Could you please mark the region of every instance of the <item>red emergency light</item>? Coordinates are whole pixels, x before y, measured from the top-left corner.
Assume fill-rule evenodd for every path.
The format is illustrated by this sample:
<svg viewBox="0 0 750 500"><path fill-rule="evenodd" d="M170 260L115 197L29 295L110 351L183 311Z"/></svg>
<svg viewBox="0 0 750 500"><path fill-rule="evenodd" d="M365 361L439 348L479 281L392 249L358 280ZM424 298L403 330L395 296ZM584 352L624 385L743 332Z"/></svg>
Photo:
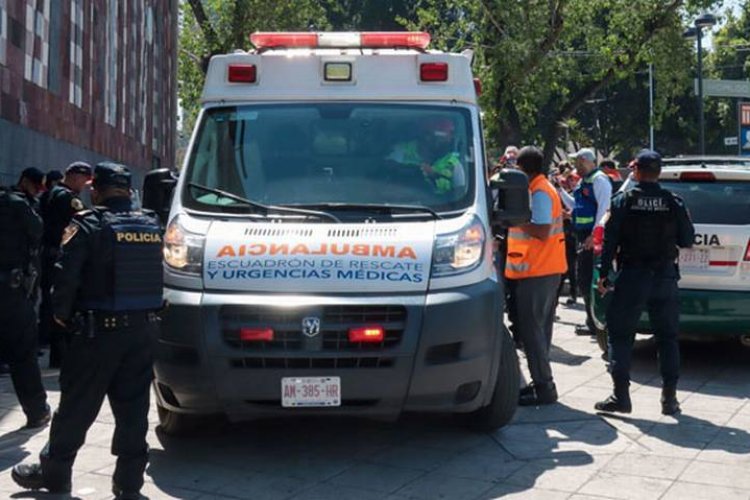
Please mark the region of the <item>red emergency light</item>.
<svg viewBox="0 0 750 500"><path fill-rule="evenodd" d="M420 77L421 81L432 82L443 82L448 80L448 63L422 63L420 66Z"/></svg>
<svg viewBox="0 0 750 500"><path fill-rule="evenodd" d="M350 342L357 343L381 343L384 339L384 329L380 326L371 326L350 328L348 336Z"/></svg>
<svg viewBox="0 0 750 500"><path fill-rule="evenodd" d="M257 78L257 69L255 65L239 64L230 64L228 67L228 71L227 78L230 83L255 83Z"/></svg>
<svg viewBox="0 0 750 500"><path fill-rule="evenodd" d="M680 181L699 182L712 182L716 180L714 173L710 172L682 172L679 177Z"/></svg>
<svg viewBox="0 0 750 500"><path fill-rule="evenodd" d="M750 262L750 240L749 238L747 245L744 256L743 261L748 262Z"/></svg>
<svg viewBox="0 0 750 500"><path fill-rule="evenodd" d="M250 342L261 342L272 341L274 338L274 330L270 328L241 328L239 332L239 337L241 341Z"/></svg>
<svg viewBox="0 0 750 500"><path fill-rule="evenodd" d="M270 48L307 48L330 47L342 48L347 47L370 48L411 48L423 50L428 46L431 38L427 32L280 32L257 32L250 35L250 41L257 49Z"/></svg>

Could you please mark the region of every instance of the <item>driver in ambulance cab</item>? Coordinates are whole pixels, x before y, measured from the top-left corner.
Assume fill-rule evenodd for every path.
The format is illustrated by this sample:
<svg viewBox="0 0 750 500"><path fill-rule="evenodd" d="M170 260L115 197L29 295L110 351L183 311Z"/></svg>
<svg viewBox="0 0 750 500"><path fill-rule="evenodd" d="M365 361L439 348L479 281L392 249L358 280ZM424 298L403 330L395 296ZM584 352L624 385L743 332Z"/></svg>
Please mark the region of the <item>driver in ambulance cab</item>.
<svg viewBox="0 0 750 500"><path fill-rule="evenodd" d="M440 195L449 193L455 189L466 186L466 179L459 155L456 151L455 136L455 124L452 120L445 118L433 119L422 119L419 125L418 137L414 140L396 143L386 159L390 164L396 164L398 168L411 167L420 168L426 180L433 188L435 193Z"/></svg>

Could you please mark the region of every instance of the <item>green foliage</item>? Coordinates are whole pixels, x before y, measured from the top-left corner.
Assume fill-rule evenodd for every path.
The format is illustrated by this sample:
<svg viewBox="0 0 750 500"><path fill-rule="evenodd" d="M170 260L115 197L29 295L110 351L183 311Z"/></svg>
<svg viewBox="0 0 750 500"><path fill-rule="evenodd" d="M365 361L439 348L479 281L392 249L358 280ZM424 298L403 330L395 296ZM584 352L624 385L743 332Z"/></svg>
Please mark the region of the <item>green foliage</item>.
<svg viewBox="0 0 750 500"><path fill-rule="evenodd" d="M184 113L183 129L191 131L201 105L199 101L205 76L203 67L206 57L214 54L231 52L236 49L250 49L249 35L256 31L306 31L310 29L323 30L329 28L324 9L316 0L193 0L181 2L180 31L179 39L180 47L178 66L179 95ZM200 7L207 21L199 24L194 4Z"/></svg>

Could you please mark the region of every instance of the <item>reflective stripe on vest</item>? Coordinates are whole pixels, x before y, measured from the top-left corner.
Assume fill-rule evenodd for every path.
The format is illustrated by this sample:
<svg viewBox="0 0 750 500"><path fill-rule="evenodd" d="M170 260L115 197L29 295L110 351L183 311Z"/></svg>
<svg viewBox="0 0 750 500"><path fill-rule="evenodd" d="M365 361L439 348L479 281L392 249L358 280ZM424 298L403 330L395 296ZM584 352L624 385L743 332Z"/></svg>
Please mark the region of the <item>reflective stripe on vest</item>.
<svg viewBox="0 0 750 500"><path fill-rule="evenodd" d="M520 279L566 273L567 265L565 253L565 242L563 226L563 217L561 201L557 193L544 175L539 175L530 181L531 195L539 191L545 192L552 201L552 222L549 236L542 240L533 237L519 228L511 228L508 233L505 277L511 279Z"/></svg>

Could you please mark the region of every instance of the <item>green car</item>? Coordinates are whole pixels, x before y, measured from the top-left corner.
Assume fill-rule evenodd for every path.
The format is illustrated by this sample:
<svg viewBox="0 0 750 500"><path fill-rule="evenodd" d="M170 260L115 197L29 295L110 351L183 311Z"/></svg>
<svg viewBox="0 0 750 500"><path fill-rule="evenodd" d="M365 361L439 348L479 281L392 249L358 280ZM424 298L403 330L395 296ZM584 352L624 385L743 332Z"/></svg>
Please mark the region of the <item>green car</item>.
<svg viewBox="0 0 750 500"><path fill-rule="evenodd" d="M740 163L716 162L706 159L704 163L693 161L682 163L675 160L667 161L660 178L663 187L678 194L685 202L695 226L696 233L694 245L691 249L681 249L679 258L680 274L680 331L683 338L736 338L750 348L750 167ZM607 350L606 325L606 310L612 299L612 294L600 296L595 285L599 277L595 269L591 291L593 314L598 329L597 340L603 350ZM650 326L646 313L640 319L638 333L649 334ZM609 280L614 281L617 274L613 272Z"/></svg>

